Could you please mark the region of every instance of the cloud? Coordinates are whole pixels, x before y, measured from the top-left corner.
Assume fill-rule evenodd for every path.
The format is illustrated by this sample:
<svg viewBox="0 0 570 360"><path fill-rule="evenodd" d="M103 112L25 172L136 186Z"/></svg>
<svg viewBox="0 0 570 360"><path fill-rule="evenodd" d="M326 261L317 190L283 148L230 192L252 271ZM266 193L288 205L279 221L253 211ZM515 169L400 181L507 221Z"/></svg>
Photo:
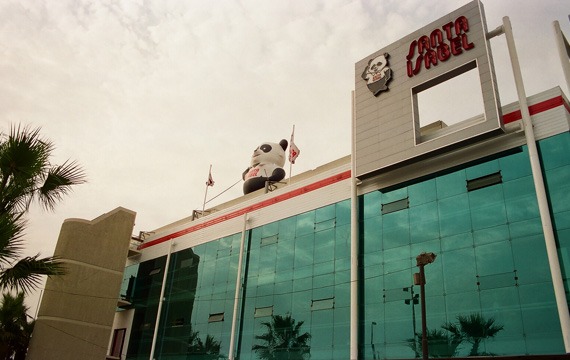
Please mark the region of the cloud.
<svg viewBox="0 0 570 360"><path fill-rule="evenodd" d="M5 132L13 122L42 126L42 133L57 145L55 163L71 158L79 161L88 172L90 183L80 186L50 215L35 210L30 214L29 253L51 254L63 219L73 217L92 219L120 205L138 212L134 232L154 229L189 215L202 206L208 167L211 163L216 184L208 193L213 197L240 180L241 172L248 166L252 150L262 142L288 139L295 124L295 139L302 152L293 169L294 175L350 154L351 91L355 82L354 63L464 4L466 1L368 1L328 0L303 2L287 1L220 0L215 2L188 0L122 2L78 0L36 1L31 2L7 1L0 3L0 104L0 129ZM548 0L539 7L527 0L513 7L511 2L486 2L488 27L499 26L503 15L511 16L529 95L560 83L561 76L550 23L559 18L567 35L570 31L562 1ZM499 38L493 46L501 93L507 99L515 99L508 61ZM241 182L210 204L213 205L241 196Z"/></svg>

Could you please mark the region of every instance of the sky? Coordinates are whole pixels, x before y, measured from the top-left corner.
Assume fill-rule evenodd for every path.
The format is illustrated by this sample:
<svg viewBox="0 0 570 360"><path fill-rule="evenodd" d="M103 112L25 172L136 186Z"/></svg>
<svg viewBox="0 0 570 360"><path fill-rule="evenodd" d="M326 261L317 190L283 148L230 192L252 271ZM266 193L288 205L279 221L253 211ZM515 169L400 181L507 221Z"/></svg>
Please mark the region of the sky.
<svg viewBox="0 0 570 360"><path fill-rule="evenodd" d="M302 0L281 1L225 0L154 0L132 1L100 0L0 0L0 133L7 134L12 126L20 124L36 128L56 145L52 160L55 165L73 159L83 166L89 182L77 187L51 214L36 206L29 211L25 255L52 256L63 220L70 218L93 219L120 206L137 212L134 234L152 230L191 215L202 208L210 164L215 185L208 189L208 207L242 196L241 174L249 165L252 152L261 143L289 139L295 125L295 142L302 152L291 172L293 176L350 154L351 112L351 92L354 88L356 62L467 3L463 0ZM567 0L483 0L489 31L501 25L504 15L511 19L527 96L558 86L568 95L555 42L552 21L558 20L566 37L570 37L569 7ZM491 41L501 102L506 105L517 98L504 35ZM33 314L37 303L37 292L27 300Z"/></svg>

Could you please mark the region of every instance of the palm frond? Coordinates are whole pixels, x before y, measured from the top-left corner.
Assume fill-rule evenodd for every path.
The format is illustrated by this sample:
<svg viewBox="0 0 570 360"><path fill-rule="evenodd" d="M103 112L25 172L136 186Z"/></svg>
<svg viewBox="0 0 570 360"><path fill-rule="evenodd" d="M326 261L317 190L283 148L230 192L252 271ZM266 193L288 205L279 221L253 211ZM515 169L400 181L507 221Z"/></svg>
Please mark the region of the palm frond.
<svg viewBox="0 0 570 360"><path fill-rule="evenodd" d="M64 195L67 195L71 190L73 186L87 182L84 170L75 162L66 161L64 164L53 167L49 170L42 186L39 188L38 195L40 203L48 210L53 210L57 202L61 201Z"/></svg>
<svg viewBox="0 0 570 360"><path fill-rule="evenodd" d="M26 257L20 260L10 268L5 268L0 271L0 285L4 288L23 290L24 292L28 292L40 285L42 276L64 275L66 272L64 265L55 257L51 257L39 258L39 253L38 255Z"/></svg>
<svg viewBox="0 0 570 360"><path fill-rule="evenodd" d="M0 264L4 263L9 264L18 258L24 246L23 235L26 223L23 219L16 217L10 213L0 213Z"/></svg>

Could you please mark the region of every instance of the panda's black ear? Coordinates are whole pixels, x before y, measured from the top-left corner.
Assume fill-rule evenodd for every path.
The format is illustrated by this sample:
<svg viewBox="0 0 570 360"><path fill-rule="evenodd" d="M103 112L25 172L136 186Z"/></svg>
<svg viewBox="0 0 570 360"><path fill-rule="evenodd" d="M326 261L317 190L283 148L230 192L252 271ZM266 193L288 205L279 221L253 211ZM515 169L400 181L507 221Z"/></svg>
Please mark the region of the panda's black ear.
<svg viewBox="0 0 570 360"><path fill-rule="evenodd" d="M288 141L286 139L282 139L279 143L279 144L282 148L285 151L288 145Z"/></svg>

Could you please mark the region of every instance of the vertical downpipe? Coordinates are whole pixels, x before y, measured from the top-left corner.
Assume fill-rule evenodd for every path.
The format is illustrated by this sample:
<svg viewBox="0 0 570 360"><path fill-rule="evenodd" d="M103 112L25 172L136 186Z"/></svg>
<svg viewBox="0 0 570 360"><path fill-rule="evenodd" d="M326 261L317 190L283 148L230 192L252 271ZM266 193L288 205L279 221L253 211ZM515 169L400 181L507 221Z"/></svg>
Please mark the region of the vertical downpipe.
<svg viewBox="0 0 570 360"><path fill-rule="evenodd" d="M551 217L545 186L532 123L528 106L519 62L510 21L508 17L503 17L503 26L506 37L509 52L512 64L513 73L516 85L522 119L529 155L532 172L545 241L547 253L554 290L565 348L566 353L570 353L570 316L561 271Z"/></svg>

